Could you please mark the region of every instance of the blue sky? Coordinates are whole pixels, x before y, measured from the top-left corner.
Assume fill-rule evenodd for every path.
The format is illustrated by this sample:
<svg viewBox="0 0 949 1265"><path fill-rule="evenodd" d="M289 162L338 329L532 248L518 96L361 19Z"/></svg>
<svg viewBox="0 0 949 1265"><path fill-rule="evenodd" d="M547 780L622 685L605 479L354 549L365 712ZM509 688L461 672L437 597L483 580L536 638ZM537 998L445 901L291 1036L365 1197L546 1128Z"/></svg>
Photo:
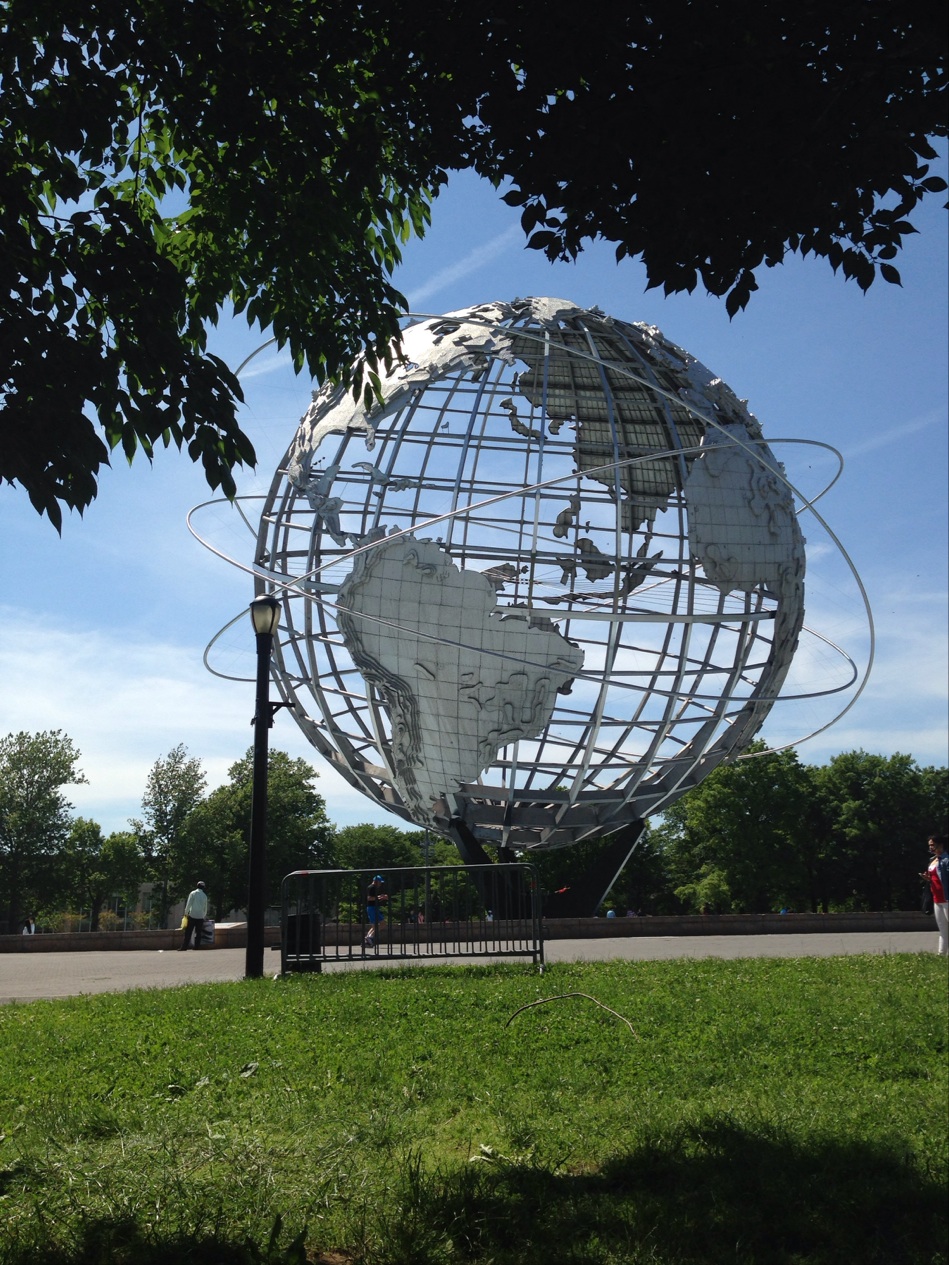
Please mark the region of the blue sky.
<svg viewBox="0 0 949 1265"><path fill-rule="evenodd" d="M798 748L803 761L821 764L838 751L907 752L923 764L947 764L947 273L945 217L938 194L913 219L920 230L899 260L902 289L878 281L867 294L832 274L825 262L795 259L764 274L747 310L729 321L722 302L700 293L669 298L645 289L645 271L631 260L617 266L611 247L593 246L572 265L552 265L524 247L517 216L487 184L459 175L435 205L432 230L410 246L396 280L415 312L438 313L494 299L546 294L601 308L622 319L649 322L696 356L748 401L769 439L823 440L841 451L846 468L818 507L854 561L869 595L876 629L876 661L864 693L838 724ZM18 489L0 487L1 566L0 733L62 729L76 742L88 783L68 791L77 812L117 831L138 813L148 769L180 741L203 762L212 788L250 745L254 686L216 678L202 664L205 645L253 596L248 577L204 548L187 530L187 511L212 496L188 460L173 450L127 468L121 456L102 479L98 499L83 517L67 517L61 539ZM258 449L259 467L238 480L242 494L264 490L310 399L310 383L293 375L286 357L267 349L248 367L244 424ZM863 663L868 638L858 596L821 528L805 523L809 552L807 620ZM331 819L341 824L386 817L328 770L284 711L272 730L271 744L314 763ZM809 496L824 486L836 467L819 449L774 445L790 476ZM233 556L249 558L251 541L233 510L216 507L200 513L201 530ZM832 707L806 704L776 712L763 733L773 743L789 741L830 718ZM252 676L253 637L245 615L218 645L214 662L223 671ZM213 349L235 367L268 336L232 319L214 331ZM799 675L822 672L819 661L806 660Z"/></svg>

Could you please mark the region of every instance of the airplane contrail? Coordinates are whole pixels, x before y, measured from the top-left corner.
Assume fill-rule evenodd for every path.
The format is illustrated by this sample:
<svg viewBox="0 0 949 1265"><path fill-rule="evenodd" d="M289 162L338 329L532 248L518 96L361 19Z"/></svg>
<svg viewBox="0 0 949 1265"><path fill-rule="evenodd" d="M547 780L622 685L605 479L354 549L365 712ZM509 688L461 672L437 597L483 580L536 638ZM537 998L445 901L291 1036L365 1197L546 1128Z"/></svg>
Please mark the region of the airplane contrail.
<svg viewBox="0 0 949 1265"><path fill-rule="evenodd" d="M488 241L470 251L455 263L439 271L425 283L408 293L407 297L410 310L417 310L423 307L433 295L458 280L476 271L483 266L491 262L504 252L515 240L523 238L523 233L519 225L512 226Z"/></svg>

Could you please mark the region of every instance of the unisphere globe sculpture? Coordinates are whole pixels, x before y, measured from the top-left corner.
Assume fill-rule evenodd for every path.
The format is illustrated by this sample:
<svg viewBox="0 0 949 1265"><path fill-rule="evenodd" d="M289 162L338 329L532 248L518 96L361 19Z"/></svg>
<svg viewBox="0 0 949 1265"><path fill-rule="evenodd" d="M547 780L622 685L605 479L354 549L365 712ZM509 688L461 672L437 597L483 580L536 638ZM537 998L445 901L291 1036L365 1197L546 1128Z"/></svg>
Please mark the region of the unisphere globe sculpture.
<svg viewBox="0 0 949 1265"><path fill-rule="evenodd" d="M653 327L627 323L555 298L490 303L420 322L405 330L402 356L381 383L382 402L367 407L346 390L326 388L315 395L265 500L254 559L257 592L274 592L285 606L273 674L310 741L353 786L405 819L452 838L469 861L488 849L547 850L610 834L665 808L753 739L781 690L803 623L804 547L790 490L752 415L727 386Z"/></svg>

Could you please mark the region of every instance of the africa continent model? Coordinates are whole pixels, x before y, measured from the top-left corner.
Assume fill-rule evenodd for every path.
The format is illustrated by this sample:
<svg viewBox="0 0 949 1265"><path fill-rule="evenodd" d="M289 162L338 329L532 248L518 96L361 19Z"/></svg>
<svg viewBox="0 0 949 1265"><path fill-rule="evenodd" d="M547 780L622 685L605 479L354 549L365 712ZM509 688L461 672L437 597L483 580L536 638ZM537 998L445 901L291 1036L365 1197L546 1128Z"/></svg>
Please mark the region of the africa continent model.
<svg viewBox="0 0 949 1265"><path fill-rule="evenodd" d="M254 568L258 593L273 592L284 605L273 670L278 687L310 741L352 785L402 818L468 845L530 852L602 837L661 810L750 743L780 693L803 623L804 548L790 488L746 404L693 357L650 328L550 298L485 304L412 324L370 405L342 387L317 392L273 481L260 521Z"/></svg>

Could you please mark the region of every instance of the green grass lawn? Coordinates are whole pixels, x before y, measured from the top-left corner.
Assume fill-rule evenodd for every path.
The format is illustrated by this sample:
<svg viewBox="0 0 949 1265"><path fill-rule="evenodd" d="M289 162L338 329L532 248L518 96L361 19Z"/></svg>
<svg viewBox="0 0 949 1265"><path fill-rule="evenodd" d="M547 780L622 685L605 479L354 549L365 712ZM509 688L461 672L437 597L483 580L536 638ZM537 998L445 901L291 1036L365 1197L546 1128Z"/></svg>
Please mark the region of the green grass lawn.
<svg viewBox="0 0 949 1265"><path fill-rule="evenodd" d="M147 1265L328 1261L399 1265L469 1262L479 1265L676 1265L694 1262L735 1265L945 1265L947 1247L947 963L932 954L860 957L555 965L542 977L519 965L368 971L89 997L0 1007L0 1264Z"/></svg>

